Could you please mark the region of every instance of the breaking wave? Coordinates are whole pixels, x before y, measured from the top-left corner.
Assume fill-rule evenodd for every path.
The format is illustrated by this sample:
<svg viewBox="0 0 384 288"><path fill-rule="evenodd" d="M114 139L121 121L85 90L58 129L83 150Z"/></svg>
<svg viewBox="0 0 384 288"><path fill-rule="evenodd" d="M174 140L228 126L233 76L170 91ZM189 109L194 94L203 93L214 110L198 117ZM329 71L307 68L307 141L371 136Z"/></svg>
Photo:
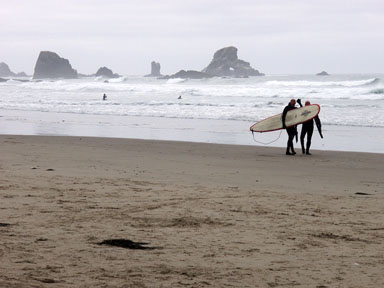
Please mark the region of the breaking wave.
<svg viewBox="0 0 384 288"><path fill-rule="evenodd" d="M341 81L310 81L306 80L294 81L281 81L277 80L267 81L265 85L274 86L297 87L329 87L333 86L346 87L356 87L376 84L381 81L380 80L379 78L370 78L372 79L363 80Z"/></svg>
<svg viewBox="0 0 384 288"><path fill-rule="evenodd" d="M382 81L378 78L374 78L372 81L366 84L365 83L365 87L367 85L377 84L381 82Z"/></svg>
<svg viewBox="0 0 384 288"><path fill-rule="evenodd" d="M353 75L340 75L319 79L314 76L272 76L244 79L228 79L214 78L202 81L196 80L172 79L150 79L142 77L124 77L105 83L101 78L49 80L22 82L14 81L0 83L0 109L9 110L41 111L80 114L115 115L123 116L128 115L155 117L212 119L259 120L280 113L291 98L306 100L322 105L322 120L329 124L340 124L374 126L384 127L384 89L382 77L374 75L357 76ZM107 101L103 101L102 96L105 92L108 96Z"/></svg>

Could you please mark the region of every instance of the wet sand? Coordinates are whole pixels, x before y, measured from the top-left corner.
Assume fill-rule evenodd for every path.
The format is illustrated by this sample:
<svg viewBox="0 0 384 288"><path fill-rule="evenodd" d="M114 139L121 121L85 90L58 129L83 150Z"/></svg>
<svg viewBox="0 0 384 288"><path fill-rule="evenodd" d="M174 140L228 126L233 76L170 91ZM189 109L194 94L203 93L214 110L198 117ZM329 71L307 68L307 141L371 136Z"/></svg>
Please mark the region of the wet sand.
<svg viewBox="0 0 384 288"><path fill-rule="evenodd" d="M0 135L29 135L117 138L196 142L201 143L210 143L236 145L246 145L268 147L286 147L287 135L285 131L275 131L267 133L256 133L252 136L249 128L254 122L234 120L192 119L169 118L163 117L121 116L43 112L33 111L6 110L0 110ZM313 135L311 148L319 150L379 153L384 154L384 127L342 126L324 124L322 128L324 139L320 138L316 128ZM295 143L295 148L300 146Z"/></svg>
<svg viewBox="0 0 384 288"><path fill-rule="evenodd" d="M314 150L312 156L285 156L283 148L267 148L263 147L104 138L20 136L4 135L0 137L0 244L0 287L318 287L384 287L384 198L384 154L319 151ZM122 239L148 243L142 246L152 249L130 249L98 244L109 239Z"/></svg>

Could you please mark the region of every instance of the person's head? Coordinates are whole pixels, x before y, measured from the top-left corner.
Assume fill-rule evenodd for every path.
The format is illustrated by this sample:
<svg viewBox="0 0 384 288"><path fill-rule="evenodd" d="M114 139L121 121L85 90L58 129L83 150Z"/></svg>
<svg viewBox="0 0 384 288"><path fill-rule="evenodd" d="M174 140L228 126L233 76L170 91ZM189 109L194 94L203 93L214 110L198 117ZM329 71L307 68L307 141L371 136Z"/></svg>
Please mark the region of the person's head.
<svg viewBox="0 0 384 288"><path fill-rule="evenodd" d="M296 100L295 99L291 99L289 103L290 106L295 106L296 102Z"/></svg>
<svg viewBox="0 0 384 288"><path fill-rule="evenodd" d="M306 101L305 104L305 106L311 105L310 101Z"/></svg>

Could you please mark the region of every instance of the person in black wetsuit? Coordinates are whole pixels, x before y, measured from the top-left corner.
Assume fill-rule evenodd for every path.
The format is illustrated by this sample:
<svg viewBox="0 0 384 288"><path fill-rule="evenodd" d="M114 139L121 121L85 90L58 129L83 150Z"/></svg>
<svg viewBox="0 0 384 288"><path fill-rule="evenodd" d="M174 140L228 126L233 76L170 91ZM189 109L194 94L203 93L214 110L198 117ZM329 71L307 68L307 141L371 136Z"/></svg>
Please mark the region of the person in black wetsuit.
<svg viewBox="0 0 384 288"><path fill-rule="evenodd" d="M296 126L286 127L285 120L287 112L291 110L296 109L295 104L296 104L296 100L295 99L291 99L289 103L284 109L283 113L282 114L282 121L283 129L286 129L288 136L288 140L287 144L286 155L295 155L296 153L293 146L293 140L296 135L297 138L297 130Z"/></svg>
<svg viewBox="0 0 384 288"><path fill-rule="evenodd" d="M321 122L318 116L315 117L315 118L303 123L301 132L300 137L301 146L302 150L302 153L308 155L312 155L309 151L311 144L311 139L313 134L314 126L314 120L321 138L323 138L322 132L321 129ZM303 106L301 102L301 99L298 99L297 102L300 106L300 107L304 107ZM306 149L304 146L304 141L306 135L307 136ZM305 106L311 105L310 101L305 101Z"/></svg>

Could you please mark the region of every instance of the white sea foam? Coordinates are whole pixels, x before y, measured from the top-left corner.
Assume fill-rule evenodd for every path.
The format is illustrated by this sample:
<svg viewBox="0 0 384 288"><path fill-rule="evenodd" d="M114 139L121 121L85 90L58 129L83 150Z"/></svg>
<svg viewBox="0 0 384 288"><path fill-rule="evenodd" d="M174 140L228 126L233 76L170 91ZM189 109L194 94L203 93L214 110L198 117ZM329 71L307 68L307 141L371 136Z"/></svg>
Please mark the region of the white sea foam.
<svg viewBox="0 0 384 288"><path fill-rule="evenodd" d="M12 79L8 79L5 83L11 84L16 83L20 82L19 81Z"/></svg>
<svg viewBox="0 0 384 288"><path fill-rule="evenodd" d="M306 80L294 81L281 81L277 80L269 81L265 84L267 85L274 86L279 86L300 87L321 87L332 86L351 87L355 87L377 83L379 79L377 78L372 78L370 79L364 80L342 81L310 81Z"/></svg>
<svg viewBox="0 0 384 288"><path fill-rule="evenodd" d="M178 78L170 78L172 79L168 79L167 82L169 84L173 84L182 83L186 81L186 79Z"/></svg>
<svg viewBox="0 0 384 288"><path fill-rule="evenodd" d="M320 78L313 76L280 76L254 77L246 79L226 79L216 78L205 80L193 80L175 79L163 80L144 77L122 77L106 83L100 79L89 78L72 80L47 80L36 82L21 82L15 81L0 83L0 109L7 110L40 111L79 114L120 116L166 117L170 118L242 120L254 122L281 112L291 98L309 100L322 106L321 117L323 123L332 125L371 126L384 127L384 89L382 76L365 76L343 75ZM102 96L105 92L108 97L107 101L102 101Z"/></svg>
<svg viewBox="0 0 384 288"><path fill-rule="evenodd" d="M108 80L108 82L113 83L118 83L126 81L128 79L125 77L120 77L118 78L113 78Z"/></svg>

